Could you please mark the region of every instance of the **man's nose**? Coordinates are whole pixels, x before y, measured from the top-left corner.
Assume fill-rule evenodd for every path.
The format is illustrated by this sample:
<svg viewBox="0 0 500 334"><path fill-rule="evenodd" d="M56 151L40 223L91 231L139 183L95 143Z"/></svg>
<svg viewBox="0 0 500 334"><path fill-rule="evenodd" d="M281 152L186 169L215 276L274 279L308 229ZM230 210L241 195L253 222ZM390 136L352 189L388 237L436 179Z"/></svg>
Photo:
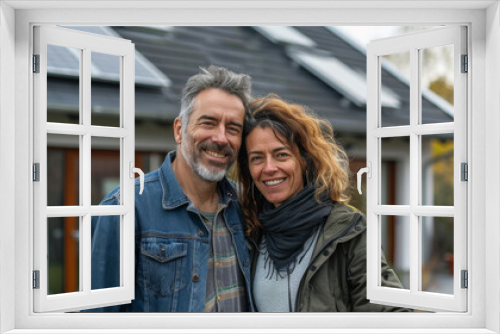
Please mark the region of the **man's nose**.
<svg viewBox="0 0 500 334"><path fill-rule="evenodd" d="M228 141L226 136L225 127L223 126L219 126L214 134L212 138L213 142L214 142L220 145L227 145Z"/></svg>

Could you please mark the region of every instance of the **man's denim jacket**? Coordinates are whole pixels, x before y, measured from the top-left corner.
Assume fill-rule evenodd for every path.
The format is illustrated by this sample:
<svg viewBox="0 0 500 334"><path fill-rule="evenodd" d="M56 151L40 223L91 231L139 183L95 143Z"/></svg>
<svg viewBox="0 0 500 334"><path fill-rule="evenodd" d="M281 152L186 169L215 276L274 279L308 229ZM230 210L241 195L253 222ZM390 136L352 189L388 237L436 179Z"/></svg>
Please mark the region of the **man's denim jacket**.
<svg viewBox="0 0 500 334"><path fill-rule="evenodd" d="M143 194L139 195L139 187L136 181L135 194L135 297L131 304L88 310L92 312L106 311L115 312L121 311L138 312L203 312L205 307L208 258L211 245L211 236L201 218L198 210L183 192L172 170L171 163L175 157L175 151L169 153L162 166L158 169L146 175ZM96 289L119 286L119 216L101 216L92 218L92 289ZM250 289L250 261L244 235L243 218L234 189L228 180L225 179L218 184L219 200L226 204L224 211L225 222L232 236L240 268L246 281L246 288L249 311L253 310ZM102 200L101 205L119 205L120 191L117 187Z"/></svg>

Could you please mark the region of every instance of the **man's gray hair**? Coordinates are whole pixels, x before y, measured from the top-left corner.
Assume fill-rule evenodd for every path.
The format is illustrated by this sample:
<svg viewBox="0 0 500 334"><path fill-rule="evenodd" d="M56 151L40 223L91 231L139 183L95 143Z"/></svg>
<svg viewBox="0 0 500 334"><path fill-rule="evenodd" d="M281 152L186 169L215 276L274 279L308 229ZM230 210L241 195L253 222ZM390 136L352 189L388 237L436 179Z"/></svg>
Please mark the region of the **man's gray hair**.
<svg viewBox="0 0 500 334"><path fill-rule="evenodd" d="M238 74L221 67L212 66L207 69L200 67L200 73L192 76L188 80L183 90L181 101L181 109L179 115L183 129L186 129L191 114L194 108L195 99L198 93L207 88L217 88L239 97L245 108L245 121L249 113L249 103L251 99L251 77L245 74Z"/></svg>

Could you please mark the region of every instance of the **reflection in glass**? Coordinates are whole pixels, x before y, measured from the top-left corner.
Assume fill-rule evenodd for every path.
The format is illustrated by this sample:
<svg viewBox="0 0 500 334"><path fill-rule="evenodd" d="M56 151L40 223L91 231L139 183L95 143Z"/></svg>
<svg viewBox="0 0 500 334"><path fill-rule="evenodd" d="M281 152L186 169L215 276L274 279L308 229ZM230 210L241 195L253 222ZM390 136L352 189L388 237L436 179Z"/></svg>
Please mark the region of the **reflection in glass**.
<svg viewBox="0 0 500 334"><path fill-rule="evenodd" d="M52 45L47 45L47 70L48 74L47 81L47 121L51 122L75 124L80 124L80 112L79 108L80 102L80 57L81 51L78 49Z"/></svg>
<svg viewBox="0 0 500 334"><path fill-rule="evenodd" d="M429 135L421 136L422 160L422 205L450 206L454 205L454 134L444 134L442 135Z"/></svg>
<svg viewBox="0 0 500 334"><path fill-rule="evenodd" d="M382 108L381 113L381 127L400 126L410 125L410 93L409 86L400 84L402 79L410 83L410 51L388 55L381 57L381 63L391 63L398 67L398 78L383 69L381 72L381 85L382 89L381 94L381 104ZM390 91L387 87L398 87L398 91ZM387 103L394 98L398 103Z"/></svg>
<svg viewBox="0 0 500 334"><path fill-rule="evenodd" d="M447 217L421 217L422 241L422 291L450 294L454 293L453 285L454 271L454 246L453 242L454 238L454 230L453 218Z"/></svg>
<svg viewBox="0 0 500 334"><path fill-rule="evenodd" d="M114 215L112 216L92 216L92 223L91 233L92 243L92 249L91 268L93 277L91 290L95 290L107 288L120 287L120 278L121 266L120 255L121 243L120 236L121 216Z"/></svg>
<svg viewBox="0 0 500 334"><path fill-rule="evenodd" d="M452 122L454 121L454 112L453 108L454 102L454 45L446 45L420 50L421 64L421 91L428 89L445 101L445 103L440 103L441 108L436 108L436 103L431 103L432 97L423 98L420 95L421 103L421 124Z"/></svg>
<svg viewBox="0 0 500 334"><path fill-rule="evenodd" d="M79 270L79 241L80 237L79 222L79 217L57 217L57 218L47 218L47 252L48 278L48 294L50 295L80 291Z"/></svg>
<svg viewBox="0 0 500 334"><path fill-rule="evenodd" d="M118 127L120 126L120 88L121 82L120 62L121 60L119 56L104 54L102 53L92 52L91 56L93 67L92 73L91 102L92 107L91 116L91 125Z"/></svg>
<svg viewBox="0 0 500 334"><path fill-rule="evenodd" d="M47 134L47 143L48 147L47 152L47 206L71 206L80 204L79 191L79 136L52 134ZM57 147L72 147L70 148L59 148Z"/></svg>
<svg viewBox="0 0 500 334"><path fill-rule="evenodd" d="M382 190L381 205L410 205L409 183L410 161L410 146L409 137L392 137L390 138L381 138L381 155L383 163L381 163L382 170L381 173L381 180Z"/></svg>
<svg viewBox="0 0 500 334"><path fill-rule="evenodd" d="M120 139L116 138L92 137L91 142L92 149L91 156L91 205L98 205L107 193L120 185Z"/></svg>
<svg viewBox="0 0 500 334"><path fill-rule="evenodd" d="M396 273L405 289L410 289L410 241L409 216L380 216L380 227L382 251L384 252L388 264Z"/></svg>

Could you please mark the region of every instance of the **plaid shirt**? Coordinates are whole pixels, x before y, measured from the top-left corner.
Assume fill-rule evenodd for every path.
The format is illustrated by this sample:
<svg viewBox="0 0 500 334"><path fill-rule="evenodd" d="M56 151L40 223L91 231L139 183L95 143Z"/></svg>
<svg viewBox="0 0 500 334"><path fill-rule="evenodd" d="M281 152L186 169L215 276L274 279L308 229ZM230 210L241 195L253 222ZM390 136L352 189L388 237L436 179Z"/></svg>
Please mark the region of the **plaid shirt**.
<svg viewBox="0 0 500 334"><path fill-rule="evenodd" d="M211 245L208 268L207 279L205 312L243 312L247 311L247 303L245 289L245 282L239 266L237 257L230 232L228 230L224 221L223 209L226 207L220 202L214 216L206 213L202 213L203 219L209 231L211 231ZM212 219L216 222L214 225Z"/></svg>

